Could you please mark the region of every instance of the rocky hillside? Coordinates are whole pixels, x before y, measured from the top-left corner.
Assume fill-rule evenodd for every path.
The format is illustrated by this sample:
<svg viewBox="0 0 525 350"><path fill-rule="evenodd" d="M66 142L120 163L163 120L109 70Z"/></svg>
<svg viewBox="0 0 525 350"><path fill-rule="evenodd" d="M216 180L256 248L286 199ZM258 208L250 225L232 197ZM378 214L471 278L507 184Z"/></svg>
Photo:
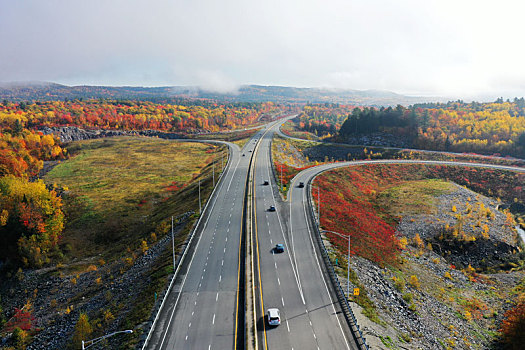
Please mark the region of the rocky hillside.
<svg viewBox="0 0 525 350"><path fill-rule="evenodd" d="M375 307L379 320L375 322L364 316L362 308L353 303L366 338L372 349L486 349L492 346L504 312L510 308L515 297L514 289L525 277L524 271L515 268L523 262L514 228L506 224L507 216L496 209L497 201L482 196L455 184L451 192L437 196L433 213L427 214L411 213L402 217L396 233L407 244L402 254L402 263L396 267L381 267L363 258L352 257L351 267L364 291ZM484 221L488 228L486 237L476 237L473 232L480 209L489 220ZM442 229L444 225L452 228L458 226L458 221L462 222L462 229L458 234L464 234L467 241L447 238ZM340 269L340 278L344 279L347 270Z"/></svg>

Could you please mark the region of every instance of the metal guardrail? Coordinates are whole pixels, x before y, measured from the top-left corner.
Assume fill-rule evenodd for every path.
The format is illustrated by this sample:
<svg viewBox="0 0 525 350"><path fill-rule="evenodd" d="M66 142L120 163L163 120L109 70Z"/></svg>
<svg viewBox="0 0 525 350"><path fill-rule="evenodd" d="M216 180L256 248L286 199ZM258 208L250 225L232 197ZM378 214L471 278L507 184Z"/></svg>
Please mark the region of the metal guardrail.
<svg viewBox="0 0 525 350"><path fill-rule="evenodd" d="M229 156L226 165L220 175L208 199L196 224L195 223L181 254L180 254L176 261L176 269L173 275L166 291L161 297L162 300L160 306L156 302L155 309L155 317L149 329L148 334L140 350L145 350L151 337L152 333L161 311L177 277L183 261L191 245L196 233L200 228L202 218L205 216L209 204L214 197L216 191L219 187L224 175L231 165L231 156ZM209 141L211 143L215 143L226 144L231 155L232 150L230 145L226 143Z"/></svg>
<svg viewBox="0 0 525 350"><path fill-rule="evenodd" d="M316 241L327 270L329 276L346 320L351 329L354 336L361 349L369 350L365 337L360 329L355 316L351 308L345 293L341 286L338 276L334 269L329 257L328 252L324 244L321 233L315 219L316 215L313 208L313 200L311 194L311 183L315 178L316 176L309 180L308 185L307 197L309 204L308 206L310 213L309 217L311 226L314 228Z"/></svg>

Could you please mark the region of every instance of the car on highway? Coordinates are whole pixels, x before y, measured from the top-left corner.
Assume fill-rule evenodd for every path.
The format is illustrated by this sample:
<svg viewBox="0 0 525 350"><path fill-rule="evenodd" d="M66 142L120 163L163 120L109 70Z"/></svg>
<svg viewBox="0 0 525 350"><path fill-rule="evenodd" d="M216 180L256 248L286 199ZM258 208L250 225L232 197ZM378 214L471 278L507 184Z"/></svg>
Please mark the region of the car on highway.
<svg viewBox="0 0 525 350"><path fill-rule="evenodd" d="M304 182L299 182L298 188L299 187L300 188L304 188Z"/></svg>
<svg viewBox="0 0 525 350"><path fill-rule="evenodd" d="M271 308L267 310L267 320L269 325L272 326L278 326L281 324L280 313L279 309L277 308Z"/></svg>
<svg viewBox="0 0 525 350"><path fill-rule="evenodd" d="M277 211L276 210L275 205L274 207L273 205L269 207L268 211L273 212Z"/></svg>
<svg viewBox="0 0 525 350"><path fill-rule="evenodd" d="M284 245L282 244L276 244L276 246L274 248L274 252L277 253L283 253L284 251Z"/></svg>
<svg viewBox="0 0 525 350"><path fill-rule="evenodd" d="M264 185L269 185L269 181L265 180L263 184Z"/></svg>

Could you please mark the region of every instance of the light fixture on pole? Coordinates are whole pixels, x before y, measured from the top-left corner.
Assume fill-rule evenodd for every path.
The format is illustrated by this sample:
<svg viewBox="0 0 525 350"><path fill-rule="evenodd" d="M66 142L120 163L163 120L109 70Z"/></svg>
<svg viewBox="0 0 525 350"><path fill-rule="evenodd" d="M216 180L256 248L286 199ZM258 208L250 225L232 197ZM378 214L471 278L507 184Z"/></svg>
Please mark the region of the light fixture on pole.
<svg viewBox="0 0 525 350"><path fill-rule="evenodd" d="M111 333L101 337L86 341L82 340L82 350L84 350L101 341L114 335L122 333L126 333L128 334L133 333L133 330L125 330L123 331L119 331ZM91 343L90 344L86 346L87 343Z"/></svg>

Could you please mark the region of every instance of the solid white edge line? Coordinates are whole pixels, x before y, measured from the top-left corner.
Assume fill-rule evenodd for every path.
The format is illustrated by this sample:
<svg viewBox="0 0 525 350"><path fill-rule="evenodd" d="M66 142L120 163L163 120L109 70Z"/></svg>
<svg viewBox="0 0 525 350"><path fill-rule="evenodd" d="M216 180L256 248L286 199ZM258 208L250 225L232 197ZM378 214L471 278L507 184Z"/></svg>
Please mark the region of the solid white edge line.
<svg viewBox="0 0 525 350"><path fill-rule="evenodd" d="M186 273L182 282L180 290L175 303L167 326L165 329L164 335L160 344L159 349L162 349L164 342L173 318L174 313L178 304L186 279L189 273ZM194 260L194 257L202 238L203 234L201 234L191 258L187 271L190 271L191 266ZM209 211L212 212L215 205L217 201L218 196L223 187L224 182L221 182L220 188L217 193L214 197L212 206ZM211 216L209 214L206 220L200 233L204 232L205 229ZM237 170L240 160L240 157L232 174L232 180ZM203 213L208 209L205 207L205 211ZM143 348L145 348L146 342ZM231 179L230 182L231 184Z"/></svg>

